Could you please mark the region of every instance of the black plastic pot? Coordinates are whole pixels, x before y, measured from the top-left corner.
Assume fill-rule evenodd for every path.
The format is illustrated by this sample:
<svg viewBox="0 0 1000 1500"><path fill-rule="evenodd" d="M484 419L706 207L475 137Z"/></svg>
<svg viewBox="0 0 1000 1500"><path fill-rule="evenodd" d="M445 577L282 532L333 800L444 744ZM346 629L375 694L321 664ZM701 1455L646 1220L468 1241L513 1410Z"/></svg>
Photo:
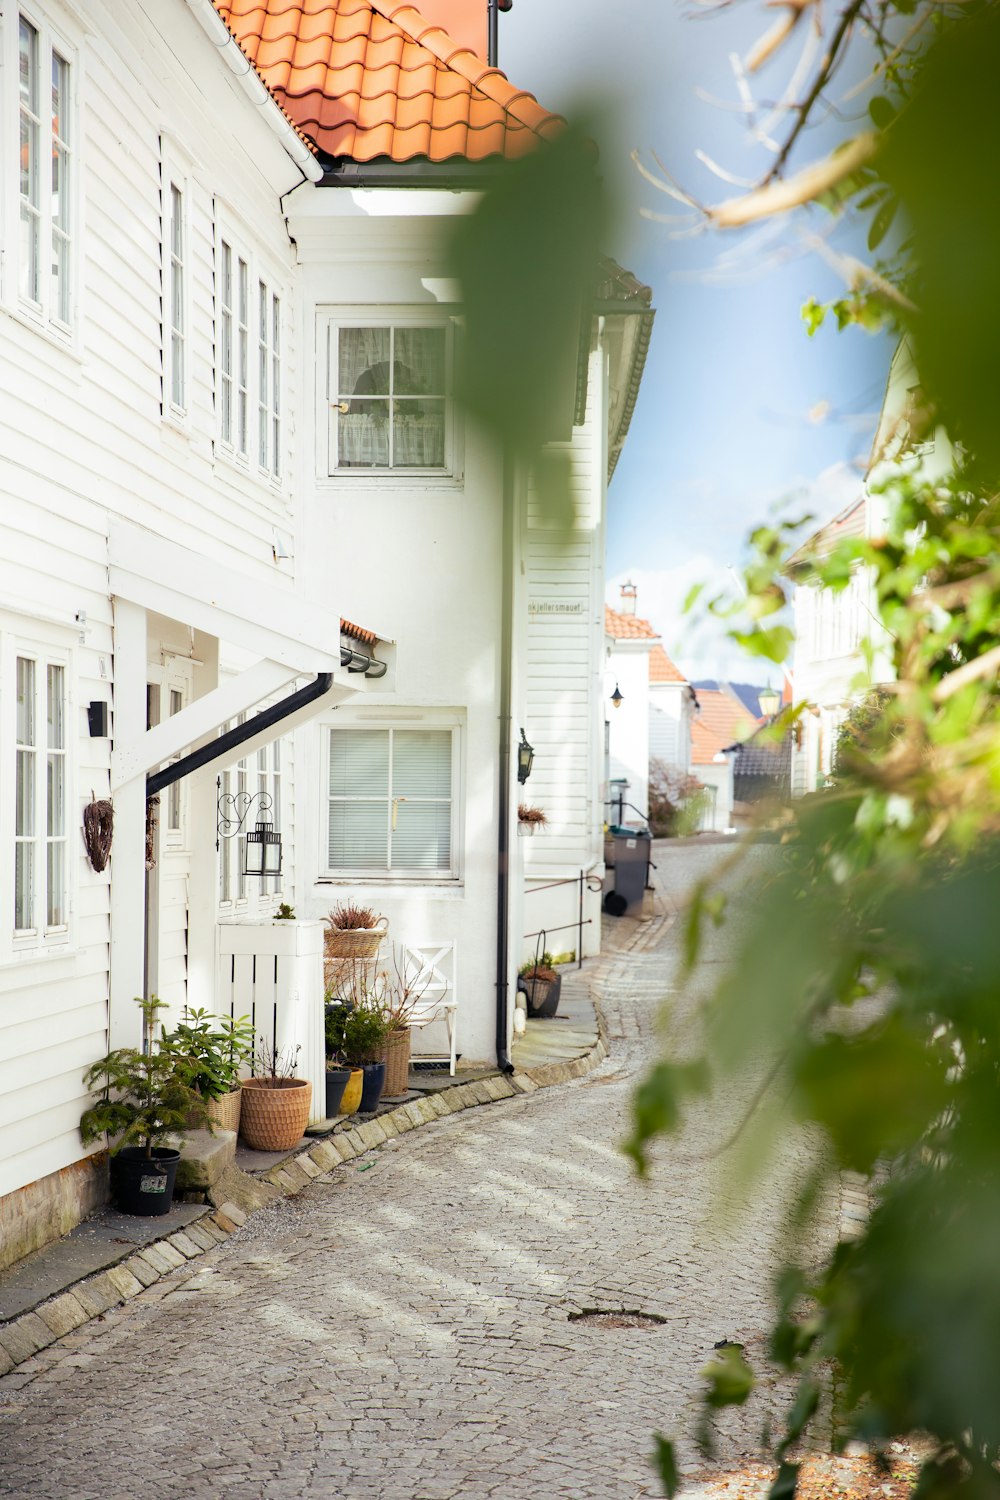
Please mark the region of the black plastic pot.
<svg viewBox="0 0 1000 1500"><path fill-rule="evenodd" d="M147 1216L162 1216L168 1213L171 1207L180 1155L179 1151L166 1148L153 1148L152 1158L146 1156L144 1147L126 1147L110 1158L110 1181L112 1200L117 1210L129 1214Z"/></svg>
<svg viewBox="0 0 1000 1500"><path fill-rule="evenodd" d="M325 1101L326 1117L330 1119L339 1114L344 1091L351 1076L351 1068L326 1069L326 1097Z"/></svg>
<svg viewBox="0 0 1000 1500"><path fill-rule="evenodd" d="M384 1062L363 1065L364 1078L361 1101L359 1107L359 1113L370 1113L376 1110L384 1089L386 1066Z"/></svg>

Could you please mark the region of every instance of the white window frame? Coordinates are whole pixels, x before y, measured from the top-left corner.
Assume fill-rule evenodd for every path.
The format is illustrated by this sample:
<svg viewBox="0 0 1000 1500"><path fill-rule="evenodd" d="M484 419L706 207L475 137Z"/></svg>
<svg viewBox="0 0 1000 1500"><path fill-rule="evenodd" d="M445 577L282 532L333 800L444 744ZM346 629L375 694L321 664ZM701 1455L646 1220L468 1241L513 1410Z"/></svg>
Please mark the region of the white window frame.
<svg viewBox="0 0 1000 1500"><path fill-rule="evenodd" d="M171 140L160 136L160 284L161 360L161 415L172 424L187 430L190 419L192 382L192 193L190 172ZM180 195L180 254L178 259L173 233L175 218L175 193ZM175 297L178 274L180 278L179 297ZM177 337L180 341L180 359L177 352ZM175 312L179 314L179 328L175 322Z"/></svg>
<svg viewBox="0 0 1000 1500"><path fill-rule="evenodd" d="M57 24L32 3L5 5L0 23L0 179L0 235L5 248L0 296L8 310L63 343L73 344L78 323L78 286L81 232L80 50L64 24ZM37 35L37 122L38 158L37 199L34 206L38 225L38 297L22 293L20 146L21 110L19 79L19 37L22 18ZM53 53L59 56L68 69L65 109L62 115L67 127L55 135L50 108ZM51 166L54 143L64 150L64 172L59 197L66 221L60 226L52 213ZM61 285L67 308L57 306L51 271L53 244L60 239L65 242L65 280Z"/></svg>
<svg viewBox="0 0 1000 1500"><path fill-rule="evenodd" d="M215 220L215 326L216 454L275 491L283 488L287 463L283 412L287 404L287 337L288 293L283 281L216 203ZM225 263L227 249L231 263L230 302L225 301ZM261 288L266 291L266 327L261 324ZM242 306L240 286L241 269L246 281L246 306ZM230 418L227 432L225 396L227 383L230 391ZM245 408L245 426L240 427L240 408Z"/></svg>
<svg viewBox="0 0 1000 1500"><path fill-rule="evenodd" d="M375 710L353 713L343 711L322 721L321 779L319 805L322 809L320 828L320 880L367 885L437 885L454 886L462 881L465 786L464 769L465 719L452 710L388 710L384 715ZM336 867L329 864L330 749L332 733L351 730L448 731L451 735L451 788L450 865L449 869L433 868Z"/></svg>
<svg viewBox="0 0 1000 1500"><path fill-rule="evenodd" d="M292 745L291 736L279 736L249 756L227 766L217 776L217 798L244 790L250 793L265 791L272 797L272 811L267 815L283 839L281 875L265 878L242 875L246 834L257 821L256 803L251 811L241 832L230 838L219 837L217 872L217 902L220 915L252 917L272 913L285 890L289 879L288 866L292 846L287 829L283 827L288 772L291 764ZM222 727L229 730L246 721L246 714Z"/></svg>
<svg viewBox="0 0 1000 1500"><path fill-rule="evenodd" d="M77 751L74 654L66 632L36 622L0 616L0 779L12 792L0 802L0 963L30 959L66 951L73 942L77 870L77 846L73 838L77 804L75 783ZM34 711L31 842L34 847L34 873L31 896L31 926L16 927L16 856L17 833L15 788L18 765L17 718L17 675L19 658L34 663ZM46 729L48 668L61 669L63 688L63 746L49 746ZM48 923L48 845L58 841L63 849L60 895L63 921ZM51 835L48 817L48 760L53 756L62 761L62 830Z"/></svg>
<svg viewBox="0 0 1000 1500"><path fill-rule="evenodd" d="M451 486L462 481L462 430L455 397L456 349L459 325L456 310L437 304L423 306L403 305L389 307L382 305L323 310L317 324L317 371L323 373L318 381L317 429L320 445L319 478L357 485L373 480L384 487L387 482L395 487L440 485ZM445 330L445 380L444 401L445 423L444 464L437 467L340 467L338 463L338 419L342 393L338 391L339 331L348 328L410 329L436 326Z"/></svg>

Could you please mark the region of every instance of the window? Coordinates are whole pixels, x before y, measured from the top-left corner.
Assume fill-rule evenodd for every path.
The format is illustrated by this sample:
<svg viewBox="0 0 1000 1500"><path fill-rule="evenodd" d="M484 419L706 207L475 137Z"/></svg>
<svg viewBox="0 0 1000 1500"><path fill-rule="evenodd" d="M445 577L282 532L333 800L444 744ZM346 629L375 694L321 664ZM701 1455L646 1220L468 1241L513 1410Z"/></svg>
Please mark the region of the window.
<svg viewBox="0 0 1000 1500"><path fill-rule="evenodd" d="M244 912L254 910L261 901L281 893L283 876L279 875L265 879L243 875L245 835L259 821L271 822L276 832L281 833L282 773L283 740L278 739L259 749L252 758L245 758L222 772L217 781L221 815L238 820L248 806L251 797L259 793L270 798L270 810L260 810L260 800L251 803L240 833L230 838L219 837L219 900L223 906ZM246 715L240 715L227 729L246 721ZM289 851L286 846L283 852L286 859Z"/></svg>
<svg viewBox="0 0 1000 1500"><path fill-rule="evenodd" d="M339 727L328 730L328 867L330 871L365 871L372 875L453 876L456 866L454 829L456 732L451 728Z"/></svg>
<svg viewBox="0 0 1000 1500"><path fill-rule="evenodd" d="M329 339L330 472L444 473L453 469L452 419L449 398L452 345L450 324L412 322L389 326L331 325Z"/></svg>
<svg viewBox="0 0 1000 1500"><path fill-rule="evenodd" d="M14 832L14 879L13 924L15 940L65 933L68 920L67 865L66 664L26 653L15 656Z"/></svg>
<svg viewBox="0 0 1000 1500"><path fill-rule="evenodd" d="M167 830L171 833L180 833L182 828L182 784L179 780L168 786ZM171 688L169 692L169 713L171 717L180 712L184 705L184 696L182 690Z"/></svg>
<svg viewBox="0 0 1000 1500"><path fill-rule="evenodd" d="M240 246L228 231L221 232L218 241L216 300L216 361L217 367L218 437L220 450L246 467L255 462L261 478L279 480L282 468L282 324L282 298L268 277L257 272L255 257Z"/></svg>
<svg viewBox="0 0 1000 1500"><path fill-rule="evenodd" d="M18 182L19 222L16 252L18 300L29 312L65 330L71 318L71 263L73 244L73 126L72 69L65 49L24 13L18 13Z"/></svg>
<svg viewBox="0 0 1000 1500"><path fill-rule="evenodd" d="M187 318L186 313L187 274L186 261L186 235L183 187L169 178L164 198L165 227L164 350L164 388L168 410L182 416L186 409Z"/></svg>

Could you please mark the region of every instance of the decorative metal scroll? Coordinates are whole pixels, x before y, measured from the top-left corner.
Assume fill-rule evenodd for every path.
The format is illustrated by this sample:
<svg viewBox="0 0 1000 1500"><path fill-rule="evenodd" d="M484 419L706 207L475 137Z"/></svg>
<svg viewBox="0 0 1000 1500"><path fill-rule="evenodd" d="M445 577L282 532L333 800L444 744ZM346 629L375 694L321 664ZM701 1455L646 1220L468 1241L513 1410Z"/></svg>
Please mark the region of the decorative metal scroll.
<svg viewBox="0 0 1000 1500"><path fill-rule="evenodd" d="M235 793L224 793L219 797L217 805L217 850L221 839L229 839L239 836L245 829L252 809L257 808L253 821L264 821L264 814L269 813L272 807L272 798L270 793L264 792L251 793L242 791Z"/></svg>

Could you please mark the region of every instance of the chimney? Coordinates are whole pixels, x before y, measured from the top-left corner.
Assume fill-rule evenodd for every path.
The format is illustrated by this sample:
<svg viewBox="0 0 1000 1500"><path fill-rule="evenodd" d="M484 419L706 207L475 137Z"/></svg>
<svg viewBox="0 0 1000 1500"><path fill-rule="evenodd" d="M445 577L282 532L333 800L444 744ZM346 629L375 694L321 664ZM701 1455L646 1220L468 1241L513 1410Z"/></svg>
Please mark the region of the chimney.
<svg viewBox="0 0 1000 1500"><path fill-rule="evenodd" d="M625 615L635 616L636 610L637 588L630 579L620 586L621 608L620 612Z"/></svg>

